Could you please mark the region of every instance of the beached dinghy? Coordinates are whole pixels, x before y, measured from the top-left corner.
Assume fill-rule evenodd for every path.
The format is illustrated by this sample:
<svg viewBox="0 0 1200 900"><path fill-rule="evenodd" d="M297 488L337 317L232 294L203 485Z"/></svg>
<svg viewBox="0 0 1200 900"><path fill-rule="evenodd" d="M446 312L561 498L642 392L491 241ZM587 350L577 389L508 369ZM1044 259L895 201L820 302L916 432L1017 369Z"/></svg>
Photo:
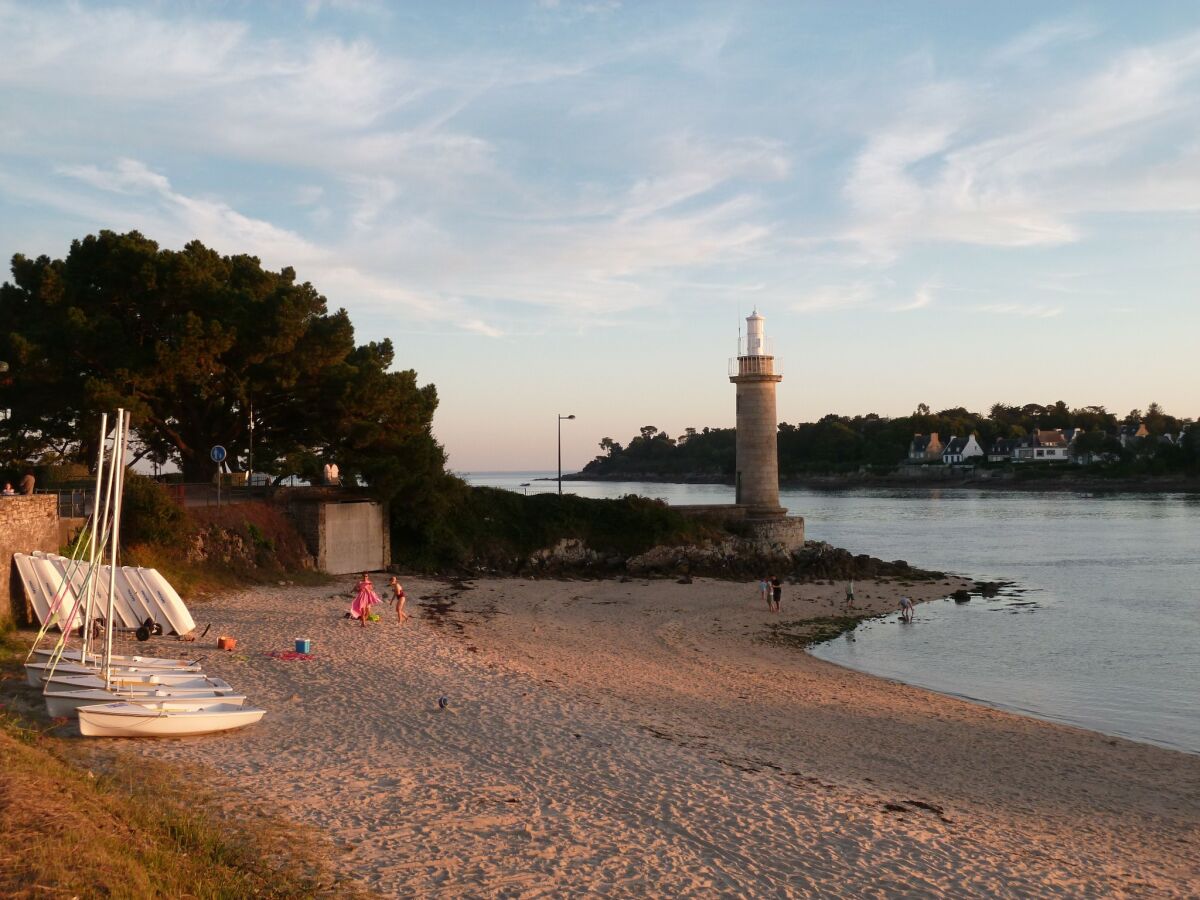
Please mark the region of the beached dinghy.
<svg viewBox="0 0 1200 900"><path fill-rule="evenodd" d="M111 737L177 737L210 734L244 727L258 722L265 714L265 710L249 707L219 704L203 709L180 708L168 704L159 709L150 709L142 705L121 702L79 708L80 733L86 736Z"/></svg>
<svg viewBox="0 0 1200 900"><path fill-rule="evenodd" d="M161 658L136 655L125 655L113 654L111 658L113 666L128 666L142 668L177 670L200 665L200 661L174 658ZM78 649L62 649L60 658L65 661L78 663L83 659L82 651ZM87 663L98 669L103 663L103 653L88 653ZM34 657L51 658L55 653L54 648L38 648L33 651Z"/></svg>
<svg viewBox="0 0 1200 900"><path fill-rule="evenodd" d="M202 673L184 673L180 676L173 674L165 677L153 676L136 676L125 680L114 672L108 684L100 674L88 675L55 675L45 682L45 690L72 690L113 687L117 689L159 689L175 691L184 690L222 690L232 693L233 689L227 682L217 676L207 676Z"/></svg>
<svg viewBox="0 0 1200 900"><path fill-rule="evenodd" d="M167 689L153 688L141 690L91 688L81 690L59 691L45 691L44 696L50 717L73 717L81 707L119 702L132 703L150 708L160 708L166 705L190 709L201 709L220 704L243 706L247 697L242 695L214 689L210 690L175 691Z"/></svg>
<svg viewBox="0 0 1200 900"><path fill-rule="evenodd" d="M50 661L28 662L24 664L28 684L37 687L53 674L67 674L76 675L97 674L101 667L80 662L59 660L56 664ZM156 675L195 674L201 672L201 666L195 663L169 668L125 665L113 663L111 672L122 677L133 675Z"/></svg>

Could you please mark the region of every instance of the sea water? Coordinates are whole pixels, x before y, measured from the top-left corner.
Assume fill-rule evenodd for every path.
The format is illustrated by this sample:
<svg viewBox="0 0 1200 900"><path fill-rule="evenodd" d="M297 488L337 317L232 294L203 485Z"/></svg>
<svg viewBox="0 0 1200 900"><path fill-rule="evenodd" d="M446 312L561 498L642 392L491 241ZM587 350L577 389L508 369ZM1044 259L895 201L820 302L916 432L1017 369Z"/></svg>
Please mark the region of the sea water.
<svg viewBox="0 0 1200 900"><path fill-rule="evenodd" d="M919 605L912 625L900 624L894 616L863 624L853 634L816 647L813 655L832 662L1002 708L1185 751L1200 753L1200 494L1041 493L916 487L899 489L783 490L781 500L792 514L805 516L808 536L860 553L1008 584L991 600L976 596L966 604L938 601ZM563 491L591 497L618 497L632 492L680 504L733 502L731 486L568 481ZM543 472L470 474L468 481L532 493L558 490Z"/></svg>

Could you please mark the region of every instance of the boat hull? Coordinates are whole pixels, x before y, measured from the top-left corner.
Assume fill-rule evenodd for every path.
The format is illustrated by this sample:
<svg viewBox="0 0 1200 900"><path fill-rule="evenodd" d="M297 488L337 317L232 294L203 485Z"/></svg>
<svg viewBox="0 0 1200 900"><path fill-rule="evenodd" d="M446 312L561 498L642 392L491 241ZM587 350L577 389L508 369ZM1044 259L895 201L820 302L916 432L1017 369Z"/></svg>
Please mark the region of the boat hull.
<svg viewBox="0 0 1200 900"><path fill-rule="evenodd" d="M170 676L152 676L138 680L115 678L108 685L100 675L57 675L45 682L45 689L51 691L94 689L108 689L114 686L118 690L139 690L143 691L166 690L177 692L188 690L216 690L234 693L233 688L221 678L200 673L185 673L182 677Z"/></svg>
<svg viewBox="0 0 1200 900"><path fill-rule="evenodd" d="M201 709L221 704L236 706L243 706L247 697L222 691L194 692L183 693L166 691L145 692L107 691L101 688L73 691L63 691L45 692L44 697L49 715L55 718L76 716L81 707L122 702L135 704L149 708L160 708L166 705L188 709Z"/></svg>
<svg viewBox="0 0 1200 900"><path fill-rule="evenodd" d="M82 707L78 711L81 735L92 737L179 737L209 734L241 728L259 722L266 710L221 704L202 710L181 710L165 706L161 709L152 709L128 703L113 703Z"/></svg>
<svg viewBox="0 0 1200 900"><path fill-rule="evenodd" d="M46 662L26 662L25 666L27 682L32 686L37 687L53 674L78 675L99 674L99 667L78 662L60 660L57 664ZM128 678L135 675L142 676L194 675L201 672L201 666L197 664L190 664L178 667L150 667L119 665L114 664L111 669L115 677Z"/></svg>
<svg viewBox="0 0 1200 900"><path fill-rule="evenodd" d="M137 655L125 655L113 654L112 665L148 668L182 669L189 667L197 667L201 664L195 660L150 657ZM60 657L65 661L80 663L83 655L80 649L64 649ZM98 668L104 661L101 653L90 653L85 664ZM54 656L55 652L52 648L40 648L33 651L35 656L44 659Z"/></svg>

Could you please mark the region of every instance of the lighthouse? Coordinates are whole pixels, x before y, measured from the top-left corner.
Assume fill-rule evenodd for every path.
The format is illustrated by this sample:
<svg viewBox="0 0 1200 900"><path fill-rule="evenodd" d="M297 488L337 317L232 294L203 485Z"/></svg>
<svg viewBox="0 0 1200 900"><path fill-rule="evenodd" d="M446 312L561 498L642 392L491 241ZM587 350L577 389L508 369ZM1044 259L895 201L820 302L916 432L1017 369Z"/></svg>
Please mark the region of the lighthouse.
<svg viewBox="0 0 1200 900"><path fill-rule="evenodd" d="M776 386L783 378L774 371L774 357L768 347L764 330L764 318L755 309L746 320L747 328L744 344L739 340L737 363L731 362L730 380L736 387L736 505L746 509L746 515L753 518L782 517L785 513L779 502L776 395Z"/></svg>

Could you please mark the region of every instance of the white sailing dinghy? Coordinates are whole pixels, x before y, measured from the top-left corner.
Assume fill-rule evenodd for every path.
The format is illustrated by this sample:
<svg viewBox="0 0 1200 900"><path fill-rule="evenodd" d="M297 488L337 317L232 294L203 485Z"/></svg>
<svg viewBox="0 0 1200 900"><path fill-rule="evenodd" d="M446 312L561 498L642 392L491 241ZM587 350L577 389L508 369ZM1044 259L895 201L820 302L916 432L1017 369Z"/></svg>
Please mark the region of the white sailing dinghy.
<svg viewBox="0 0 1200 900"><path fill-rule="evenodd" d="M84 662L57 660L42 661L25 663L27 683L34 687L38 687L53 676L59 674L74 675L100 674L103 665L92 665ZM171 668L113 663L111 669L114 675L125 678L135 675L149 676L158 675L176 675L193 676L202 672L201 664L193 663Z"/></svg>
<svg viewBox="0 0 1200 900"><path fill-rule="evenodd" d="M169 665L158 667L115 663L112 651L116 599L124 595L137 613L170 628L178 625L163 610L154 585L149 587L137 568L119 566L119 537L129 415L118 409L103 515L93 520L104 525L92 527L87 589L79 594L87 601L84 614L83 647L72 659L61 659L61 645L44 661L26 663L27 678L36 683L45 680L44 694L49 712L54 716L78 715L83 736L178 736L212 733L243 727L261 720L265 710L244 707L245 697L234 693L224 681L204 677L198 664L183 660L162 660ZM103 651L97 666L89 665L96 658L88 652L88 627L98 586L97 577L105 568L108 582ZM101 494L106 416L101 421L100 461L97 468L97 498ZM96 535L110 524L112 529L103 531L110 555L110 565L102 568L103 546L98 557ZM62 571L63 587L69 583L70 574Z"/></svg>
<svg viewBox="0 0 1200 900"><path fill-rule="evenodd" d="M124 680L115 675L107 681L100 675L55 675L45 683L45 690L56 691L102 688L109 684L113 689L122 691L131 690L168 690L173 692L188 691L221 691L233 693L233 689L223 678L199 673L191 673L182 677L172 676L165 678L136 676L132 679Z"/></svg>
<svg viewBox="0 0 1200 900"><path fill-rule="evenodd" d="M150 708L161 708L165 705L191 709L200 709L219 704L242 706L246 700L246 696L216 689L210 690L177 691L151 686L148 690L115 688L94 688L66 691L45 691L44 695L49 715L53 717L72 717L81 707L119 702L133 703Z"/></svg>
<svg viewBox="0 0 1200 900"><path fill-rule="evenodd" d="M110 737L133 737L146 736L177 737L209 734L248 726L261 720L266 711L258 708L219 703L202 709L187 708L165 703L161 708L153 709L135 703L118 702L81 707L78 712L81 733L85 736Z"/></svg>
<svg viewBox="0 0 1200 900"><path fill-rule="evenodd" d="M113 654L111 658L113 665L157 669L172 669L181 670L202 665L199 661L174 658L163 658L134 655ZM103 665L103 653L88 653L85 661L82 650L67 648L58 653L59 658L67 662L84 662L98 668ZM34 656L39 657L38 661L55 656L55 650L51 648L38 648L33 651Z"/></svg>

